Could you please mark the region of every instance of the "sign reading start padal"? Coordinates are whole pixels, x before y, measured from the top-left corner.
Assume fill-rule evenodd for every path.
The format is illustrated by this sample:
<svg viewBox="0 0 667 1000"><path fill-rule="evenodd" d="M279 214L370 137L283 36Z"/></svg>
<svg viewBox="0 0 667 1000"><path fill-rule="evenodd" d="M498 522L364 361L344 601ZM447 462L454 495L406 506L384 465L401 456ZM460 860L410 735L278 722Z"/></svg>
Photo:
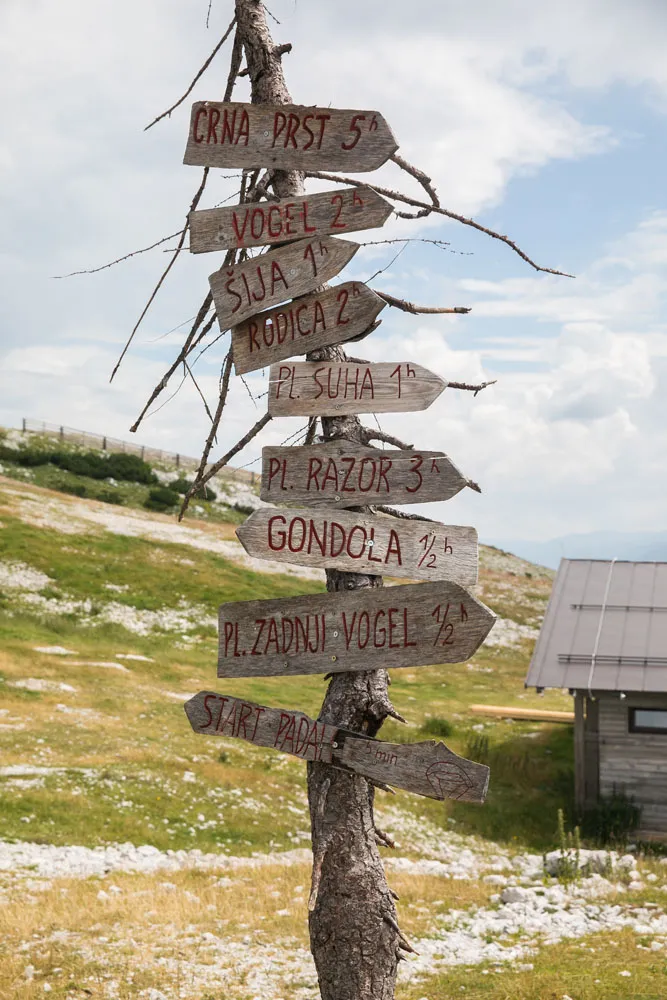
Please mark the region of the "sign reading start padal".
<svg viewBox="0 0 667 1000"><path fill-rule="evenodd" d="M263 676L336 672L460 662L470 658L486 637L496 619L494 613L459 585L447 581L350 592L339 592L261 601L231 602L220 606L218 677Z"/></svg>
<svg viewBox="0 0 667 1000"><path fill-rule="evenodd" d="M185 164L213 167L346 170L356 172L374 170L383 164L398 148L398 144L383 116L379 112L366 110L345 110L289 105L265 105L229 102L196 102L192 108L189 133L184 160Z"/></svg>

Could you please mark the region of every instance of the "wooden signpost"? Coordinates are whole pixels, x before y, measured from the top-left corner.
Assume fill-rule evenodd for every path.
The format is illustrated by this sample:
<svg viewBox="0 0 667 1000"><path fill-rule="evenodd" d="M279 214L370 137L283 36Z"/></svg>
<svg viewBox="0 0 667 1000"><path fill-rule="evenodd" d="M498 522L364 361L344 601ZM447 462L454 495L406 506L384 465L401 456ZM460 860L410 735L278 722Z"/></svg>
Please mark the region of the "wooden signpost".
<svg viewBox="0 0 667 1000"><path fill-rule="evenodd" d="M442 743L435 740L409 744L391 744L311 719L303 713L271 708L211 692L200 692L184 704L185 711L194 732L203 734L237 738L294 755L304 760L323 762L361 775L375 782L392 785L438 800L450 799L483 803L488 788L489 768L457 756Z"/></svg>
<svg viewBox="0 0 667 1000"><path fill-rule="evenodd" d="M367 413L416 411L428 408L446 387L446 381L419 365L408 363L296 362L272 366L270 373L268 411L273 416L314 415L335 415Z"/></svg>
<svg viewBox="0 0 667 1000"><path fill-rule="evenodd" d="M270 202L250 203L191 212L189 216L190 249L193 254L235 248L260 246L315 236L335 235L382 226L393 210L393 206L367 185L328 191Z"/></svg>
<svg viewBox="0 0 667 1000"><path fill-rule="evenodd" d="M334 512L290 509L283 511L266 509L255 511L235 532L249 555L289 563L336 568L349 572L366 573L427 580L449 580L463 586L475 585L477 580L478 547L476 530L472 527L450 526L424 521L403 521L384 516L373 517L344 511Z"/></svg>
<svg viewBox="0 0 667 1000"><path fill-rule="evenodd" d="M357 243L329 237L301 240L246 261L220 270L208 277L221 330L225 330L253 316L260 310L275 306L289 299L311 292L319 285L330 280L351 260L358 248Z"/></svg>
<svg viewBox="0 0 667 1000"><path fill-rule="evenodd" d="M382 165L399 147L383 116L374 111L341 110L308 106L210 102L196 102L192 108L189 132L184 159L185 164L211 167L236 168L320 169L353 172L371 171Z"/></svg>
<svg viewBox="0 0 667 1000"><path fill-rule="evenodd" d="M335 344L359 336L371 327L386 303L362 282L347 282L315 293L253 316L232 329L233 356L236 374L244 373L259 369L292 356Z"/></svg>
<svg viewBox="0 0 667 1000"><path fill-rule="evenodd" d="M495 615L483 604L456 583L436 582L350 592L326 593L300 597L226 603L220 607L218 677L264 676L323 673L460 662L471 657L483 641L495 621Z"/></svg>
<svg viewBox="0 0 667 1000"><path fill-rule="evenodd" d="M477 489L443 452L371 448L341 440L314 446L292 447L269 446L262 449L262 472L260 498L268 502L298 504L316 507L344 508L366 504L405 504L446 501L469 485Z"/></svg>

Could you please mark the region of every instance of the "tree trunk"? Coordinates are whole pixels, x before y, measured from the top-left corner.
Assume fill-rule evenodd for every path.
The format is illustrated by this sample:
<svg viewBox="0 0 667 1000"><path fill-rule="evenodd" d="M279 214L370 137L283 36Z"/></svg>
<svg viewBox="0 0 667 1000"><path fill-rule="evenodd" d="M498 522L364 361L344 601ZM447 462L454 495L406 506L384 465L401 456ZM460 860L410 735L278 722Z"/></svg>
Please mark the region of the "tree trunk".
<svg viewBox="0 0 667 1000"><path fill-rule="evenodd" d="M310 905L310 938L323 1000L393 1000L397 965L403 943L397 924L394 898L388 887L378 850L373 811L373 787L364 779L316 762L308 765L308 786L313 848L313 878ZM338 673L332 678L318 719L373 736L393 709L388 699L388 672L383 669L359 673ZM282 52L273 44L261 0L236 0L238 36L246 55L253 103L291 104L281 65ZM327 590L332 591L382 587L382 577L327 570ZM361 424L355 416L322 418L325 439L340 438L361 443ZM297 171L274 171L271 186L281 198L304 192L303 175ZM345 360L344 350L337 346L309 354L309 360Z"/></svg>

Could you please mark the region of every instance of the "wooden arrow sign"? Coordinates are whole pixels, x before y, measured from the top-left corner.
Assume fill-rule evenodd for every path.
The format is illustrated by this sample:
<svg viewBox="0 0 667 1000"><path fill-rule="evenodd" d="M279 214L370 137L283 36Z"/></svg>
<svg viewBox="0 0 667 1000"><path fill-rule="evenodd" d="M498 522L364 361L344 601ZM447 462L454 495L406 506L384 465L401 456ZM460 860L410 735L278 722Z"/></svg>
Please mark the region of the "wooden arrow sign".
<svg viewBox="0 0 667 1000"><path fill-rule="evenodd" d="M317 286L330 280L351 260L358 248L358 244L325 236L321 239L301 240L246 261L220 270L208 277L221 331L242 322L258 312L314 290Z"/></svg>
<svg viewBox="0 0 667 1000"><path fill-rule="evenodd" d="M335 568L349 572L366 573L427 580L450 580L465 587L477 584L478 543L476 530L472 527L450 526L424 521L403 521L384 516L372 517L354 513L289 509L282 511L263 509L253 513L235 532L248 554L255 557L308 566Z"/></svg>
<svg viewBox="0 0 667 1000"><path fill-rule="evenodd" d="M471 657L489 632L495 620L494 613L456 583L438 582L350 592L335 592L300 597L226 603L220 607L218 676L263 676L322 673L459 662Z"/></svg>
<svg viewBox="0 0 667 1000"><path fill-rule="evenodd" d="M236 373L240 374L259 369L286 358L342 342L358 336L369 329L386 303L363 283L347 282L288 303L275 309L257 314L232 329L233 356Z"/></svg>
<svg viewBox="0 0 667 1000"><path fill-rule="evenodd" d="M366 504L407 504L448 500L471 483L443 452L369 448L346 441L338 440L320 445L300 447L265 447L262 451L261 499L273 503L301 504L314 507L326 506L342 508Z"/></svg>
<svg viewBox="0 0 667 1000"><path fill-rule="evenodd" d="M415 411L427 409L446 387L447 383L437 375L416 364L408 363L297 362L292 364L271 366L267 411L273 416L326 415Z"/></svg>
<svg viewBox="0 0 667 1000"><path fill-rule="evenodd" d="M205 691L197 694L184 705L185 711L192 728L197 733L242 739L260 746L279 750L309 761L323 762L356 773L373 781L396 786L418 794L440 800L451 799L483 803L488 788L489 767L459 757L440 742L431 741L409 744L391 744L311 719L303 713L266 707L242 700Z"/></svg>
<svg viewBox="0 0 667 1000"><path fill-rule="evenodd" d="M393 206L368 186L360 186L283 199L273 202L250 203L191 212L189 216L190 252L197 253L245 247L252 247L305 238L363 230L382 226L393 210Z"/></svg>
<svg viewBox="0 0 667 1000"><path fill-rule="evenodd" d="M184 159L185 164L213 167L234 168L322 169L332 171L362 172L377 169L397 150L398 144L384 118L378 112L346 110L289 105L263 105L242 103L198 102L192 106L189 132Z"/></svg>

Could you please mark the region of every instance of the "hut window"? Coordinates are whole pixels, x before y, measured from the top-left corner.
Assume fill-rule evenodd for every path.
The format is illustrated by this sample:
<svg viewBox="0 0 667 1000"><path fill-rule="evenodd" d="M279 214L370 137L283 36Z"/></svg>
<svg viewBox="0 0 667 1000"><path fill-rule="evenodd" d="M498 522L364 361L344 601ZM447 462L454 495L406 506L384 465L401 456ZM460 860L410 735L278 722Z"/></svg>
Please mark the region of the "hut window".
<svg viewBox="0 0 667 1000"><path fill-rule="evenodd" d="M629 731L639 733L660 733L667 734L667 709L632 708L629 713Z"/></svg>

